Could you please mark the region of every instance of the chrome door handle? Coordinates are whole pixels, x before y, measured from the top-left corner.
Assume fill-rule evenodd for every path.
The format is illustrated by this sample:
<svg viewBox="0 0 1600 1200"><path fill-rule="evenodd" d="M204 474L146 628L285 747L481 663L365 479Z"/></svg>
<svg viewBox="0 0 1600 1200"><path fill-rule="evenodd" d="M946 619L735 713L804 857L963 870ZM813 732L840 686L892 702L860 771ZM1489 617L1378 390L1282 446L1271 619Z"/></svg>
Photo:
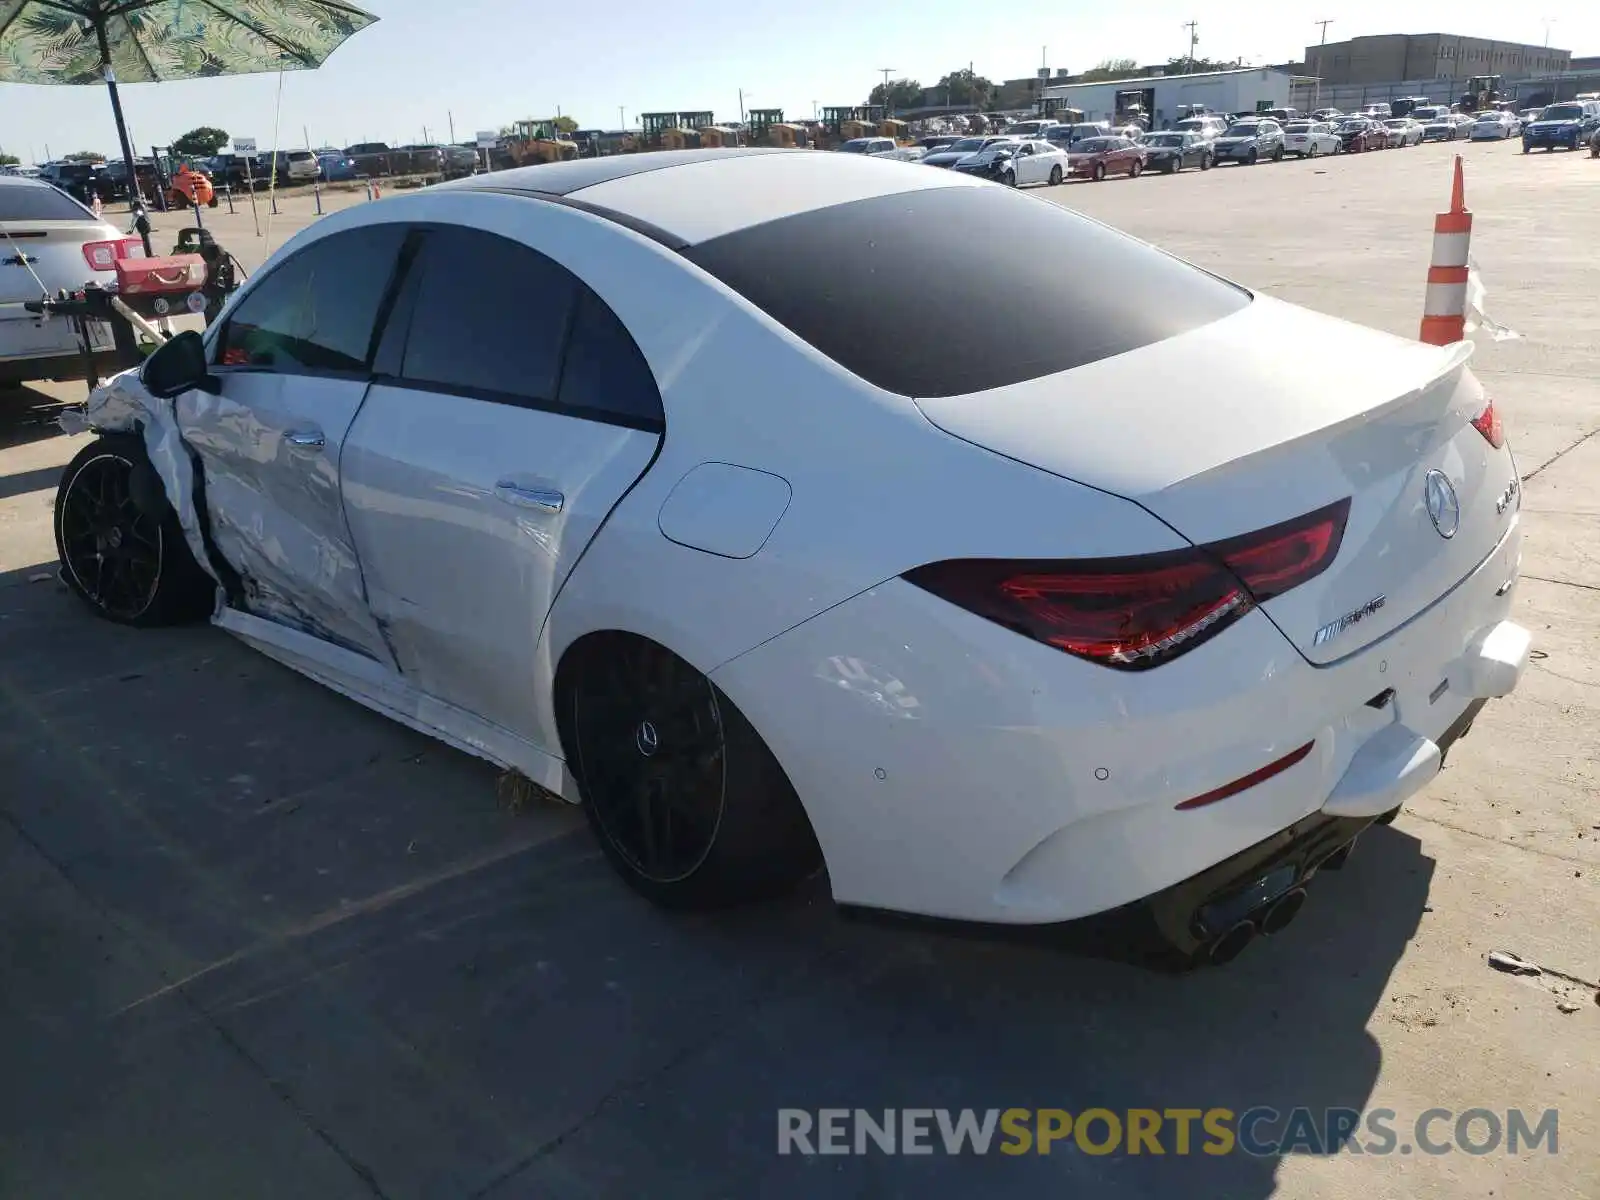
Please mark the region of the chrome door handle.
<svg viewBox="0 0 1600 1200"><path fill-rule="evenodd" d="M495 489L498 496L508 503L522 507L535 508L558 514L564 506L564 495L558 491L544 489L523 487L507 481L498 482Z"/></svg>
<svg viewBox="0 0 1600 1200"><path fill-rule="evenodd" d="M325 437L320 431L310 430L306 431L291 431L284 433L283 438L290 445L302 448L319 449L325 447Z"/></svg>

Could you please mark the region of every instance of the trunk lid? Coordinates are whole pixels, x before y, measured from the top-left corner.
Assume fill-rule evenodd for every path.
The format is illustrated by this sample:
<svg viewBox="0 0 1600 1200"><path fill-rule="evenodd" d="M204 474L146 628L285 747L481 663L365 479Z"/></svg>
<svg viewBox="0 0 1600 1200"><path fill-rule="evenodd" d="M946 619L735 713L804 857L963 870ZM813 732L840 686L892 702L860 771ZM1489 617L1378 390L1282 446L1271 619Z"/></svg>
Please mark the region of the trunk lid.
<svg viewBox="0 0 1600 1200"><path fill-rule="evenodd" d="M1312 663L1333 663L1394 630L1469 574L1497 545L1519 508L1515 471L1508 449L1495 450L1471 423L1487 403L1467 365L1472 346L1430 347L1258 296L1240 312L1198 330L1063 373L980 394L916 401L928 420L948 433L1015 459L1135 501L1197 545L1249 533L1349 497L1349 514L1337 557L1324 573L1262 605L1265 612ZM1331 633L1318 634L1356 613L1362 614ZM1451 498L1458 516L1446 537Z"/></svg>

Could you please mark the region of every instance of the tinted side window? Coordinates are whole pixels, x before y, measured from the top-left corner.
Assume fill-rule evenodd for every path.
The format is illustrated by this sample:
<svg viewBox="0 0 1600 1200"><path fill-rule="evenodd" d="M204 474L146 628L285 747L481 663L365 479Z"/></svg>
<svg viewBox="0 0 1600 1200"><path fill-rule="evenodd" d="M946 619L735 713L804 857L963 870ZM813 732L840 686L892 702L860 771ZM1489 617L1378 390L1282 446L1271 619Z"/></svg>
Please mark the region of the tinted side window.
<svg viewBox="0 0 1600 1200"><path fill-rule="evenodd" d="M284 373L366 372L378 311L391 279L406 230L397 224L369 226L331 235L298 252L263 277L230 316L217 341L217 365L268 369Z"/></svg>
<svg viewBox="0 0 1600 1200"><path fill-rule="evenodd" d="M1249 293L1119 232L1057 206L1005 188L951 186L845 203L763 223L688 247L683 254L840 365L881 388L907 396L934 397L974 393L1060 372L1187 332L1225 317L1250 303ZM908 328L940 329L940 354L907 353L903 333ZM1004 239L951 237L949 229L1007 229Z"/></svg>
<svg viewBox="0 0 1600 1200"><path fill-rule="evenodd" d="M422 275L400 374L406 381L491 400L549 402L555 399L563 346L578 287L576 278L550 259L521 244L493 234L459 226L443 226L427 231L415 268Z"/></svg>
<svg viewBox="0 0 1600 1200"><path fill-rule="evenodd" d="M656 381L642 353L618 317L601 299L586 287L580 289L560 379L559 400L563 408L572 410L575 415L610 419L651 431L664 428L664 416Z"/></svg>
<svg viewBox="0 0 1600 1200"><path fill-rule="evenodd" d="M60 220L65 221L89 222L94 219L83 207L54 187L44 185L18 184L0 185L0 221ZM0 245L4 245L8 256L17 253L4 239L0 239Z"/></svg>

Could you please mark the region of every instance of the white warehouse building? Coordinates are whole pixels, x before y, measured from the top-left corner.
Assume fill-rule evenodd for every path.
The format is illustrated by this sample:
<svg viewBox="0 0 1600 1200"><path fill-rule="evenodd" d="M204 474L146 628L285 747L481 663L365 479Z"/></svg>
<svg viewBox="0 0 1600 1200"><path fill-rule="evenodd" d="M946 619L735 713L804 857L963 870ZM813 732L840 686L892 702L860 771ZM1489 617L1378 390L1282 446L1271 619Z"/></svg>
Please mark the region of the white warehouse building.
<svg viewBox="0 0 1600 1200"><path fill-rule="evenodd" d="M1042 89L1044 99L1056 98L1069 107L1082 110L1089 121L1114 120L1128 109L1130 100L1136 100L1153 118L1153 127L1159 129L1177 119L1180 106L1198 104L1222 114L1289 107L1293 75L1273 68L1249 68L1181 75L1149 76L1111 81L1057 85Z"/></svg>

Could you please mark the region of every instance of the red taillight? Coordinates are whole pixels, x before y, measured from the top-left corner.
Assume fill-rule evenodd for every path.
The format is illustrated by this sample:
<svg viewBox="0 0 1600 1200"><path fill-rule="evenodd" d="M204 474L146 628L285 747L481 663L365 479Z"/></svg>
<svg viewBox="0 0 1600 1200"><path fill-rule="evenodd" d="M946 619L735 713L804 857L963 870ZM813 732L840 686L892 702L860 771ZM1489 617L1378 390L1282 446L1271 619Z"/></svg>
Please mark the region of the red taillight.
<svg viewBox="0 0 1600 1200"><path fill-rule="evenodd" d="M99 271L110 271L115 269L116 260L143 257L144 253L141 239L136 237L85 243L82 248L85 259L91 269Z"/></svg>
<svg viewBox="0 0 1600 1200"><path fill-rule="evenodd" d="M1491 399L1480 414L1472 420L1472 424L1491 446L1497 450L1504 446L1504 433L1503 424Z"/></svg>
<svg viewBox="0 0 1600 1200"><path fill-rule="evenodd" d="M1336 557L1350 503L1343 499L1318 511L1249 535L1186 550L1123 558L1067 561L953 560L918 567L904 576L910 582L972 612L1079 657L1123 670L1142 670L1166 662L1216 635L1260 601L1279 595L1321 573Z"/></svg>

